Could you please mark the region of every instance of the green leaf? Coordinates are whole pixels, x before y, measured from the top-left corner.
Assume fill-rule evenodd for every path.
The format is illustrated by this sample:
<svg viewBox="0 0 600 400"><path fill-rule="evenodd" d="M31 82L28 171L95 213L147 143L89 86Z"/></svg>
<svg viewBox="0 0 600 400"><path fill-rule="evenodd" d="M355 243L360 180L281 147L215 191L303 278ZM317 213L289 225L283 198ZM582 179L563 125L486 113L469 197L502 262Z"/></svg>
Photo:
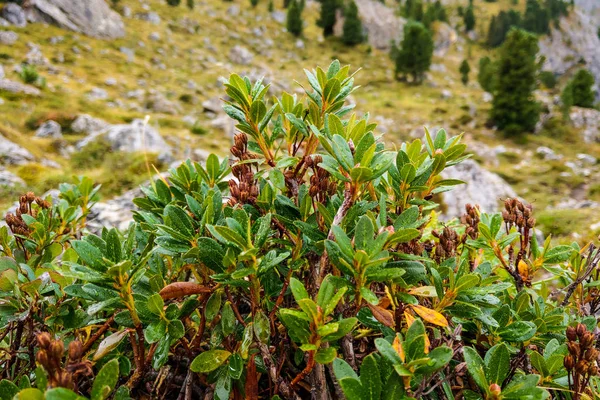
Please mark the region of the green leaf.
<svg viewBox="0 0 600 400"><path fill-rule="evenodd" d="M517 321L505 327L498 330L497 333L503 339L510 342L520 342L528 340L532 338L535 334L537 330L536 325L532 322L528 321Z"/></svg>
<svg viewBox="0 0 600 400"><path fill-rule="evenodd" d="M21 390L14 398L14 400L44 400L44 396L43 392L38 389L34 388L26 388L28 389Z"/></svg>
<svg viewBox="0 0 600 400"><path fill-rule="evenodd" d="M88 265L92 268L99 271L103 271L105 269L102 260L102 254L100 250L96 247L86 241L80 240L76 240L71 242L72 246L77 253L80 258Z"/></svg>
<svg viewBox="0 0 600 400"><path fill-rule="evenodd" d="M229 335L234 332L236 324L236 319L230 302L228 300L224 305L222 309L221 316L221 326L222 332L225 337Z"/></svg>
<svg viewBox="0 0 600 400"><path fill-rule="evenodd" d="M319 349L315 355L315 360L317 363L324 364L328 364L332 362L336 359L337 355L337 350L333 347L326 347L328 348L323 348Z"/></svg>
<svg viewBox="0 0 600 400"><path fill-rule="evenodd" d="M340 380L347 377L358 380L358 376L352 367L344 360L340 358L336 358L333 362L333 368L336 379Z"/></svg>
<svg viewBox="0 0 600 400"><path fill-rule="evenodd" d="M44 399L47 400L85 400L85 397L80 396L71 390L66 388L62 388L58 387L60 388L56 388L48 390L45 393Z"/></svg>
<svg viewBox="0 0 600 400"><path fill-rule="evenodd" d="M215 370L225 362L231 355L230 351L222 350L209 350L198 355L192 362L190 366L191 370L198 373L208 373Z"/></svg>
<svg viewBox="0 0 600 400"><path fill-rule="evenodd" d="M154 314L158 315L162 315L164 312L164 301L160 295L160 294L156 293L148 298L147 306L148 310Z"/></svg>
<svg viewBox="0 0 600 400"><path fill-rule="evenodd" d="M487 393L489 386L489 384L486 378L485 370L485 366L483 361L477 352L477 351L470 347L463 347L463 353L467 368L469 372L477 384L483 391Z"/></svg>
<svg viewBox="0 0 600 400"><path fill-rule="evenodd" d="M339 380L339 383L345 395L347 400L362 400L366 398L366 394L359 380L352 378L347 377Z"/></svg>
<svg viewBox="0 0 600 400"><path fill-rule="evenodd" d="M385 339L381 338L377 338L375 341L375 345L378 351L390 362L394 365L398 364L399 365L403 363L399 355L390 343Z"/></svg>
<svg viewBox="0 0 600 400"><path fill-rule="evenodd" d="M220 226L208 225L207 227L212 235L220 241L226 244L234 245L238 247L242 250L248 250L248 244L246 240L237 232L230 228L226 226Z"/></svg>
<svg viewBox="0 0 600 400"><path fill-rule="evenodd" d="M195 231L192 220L188 214L182 209L176 206L172 205L167 205L164 210L165 224L170 227L174 229L187 238L191 240L195 236Z"/></svg>
<svg viewBox="0 0 600 400"><path fill-rule="evenodd" d="M380 371L376 360L373 354L371 354L363 359L360 369L360 379L364 394L364 399L375 400L379 400L381 395L382 385Z"/></svg>
<svg viewBox="0 0 600 400"><path fill-rule="evenodd" d="M507 346L503 343L494 346L486 352L484 362L486 367L485 371L487 380L490 384L495 383L501 386L510 371L510 355Z"/></svg>
<svg viewBox="0 0 600 400"><path fill-rule="evenodd" d="M206 237L202 237L197 240L198 253L198 257L201 262L207 267L212 270L216 272L224 272L223 262L223 258L225 254L221 245L211 238Z"/></svg>
<svg viewBox="0 0 600 400"><path fill-rule="evenodd" d="M336 159L344 169L349 173L354 166L354 161L352 153L346 140L341 136L337 134L333 136L333 149L334 155Z"/></svg>
<svg viewBox="0 0 600 400"><path fill-rule="evenodd" d="M0 382L0 400L12 400L15 395L19 392L19 388L12 382L8 380L4 379Z"/></svg>
<svg viewBox="0 0 600 400"><path fill-rule="evenodd" d="M119 376L119 364L117 359L113 359L104 365L96 377L93 384L91 394L91 400L104 400L109 396L116 384Z"/></svg>
<svg viewBox="0 0 600 400"><path fill-rule="evenodd" d="M112 261L116 263L120 262L122 258L121 249L121 240L119 237L117 230L113 227L108 233L106 240L106 250L108 258Z"/></svg>
<svg viewBox="0 0 600 400"><path fill-rule="evenodd" d="M282 309L278 312L283 323L288 330L290 337L297 343L309 343L311 335L309 327L309 323L306 318L302 318L303 313L298 312L293 310L286 309Z"/></svg>
<svg viewBox="0 0 600 400"><path fill-rule="evenodd" d="M254 331L255 335L259 341L265 344L268 344L270 336L270 321L266 315L260 310L254 317Z"/></svg>
<svg viewBox="0 0 600 400"><path fill-rule="evenodd" d="M550 249L545 253L544 258L544 264L554 264L558 263L563 262L569 259L570 255L573 253L574 249L570 246L564 245L560 245L562 246L557 246Z"/></svg>

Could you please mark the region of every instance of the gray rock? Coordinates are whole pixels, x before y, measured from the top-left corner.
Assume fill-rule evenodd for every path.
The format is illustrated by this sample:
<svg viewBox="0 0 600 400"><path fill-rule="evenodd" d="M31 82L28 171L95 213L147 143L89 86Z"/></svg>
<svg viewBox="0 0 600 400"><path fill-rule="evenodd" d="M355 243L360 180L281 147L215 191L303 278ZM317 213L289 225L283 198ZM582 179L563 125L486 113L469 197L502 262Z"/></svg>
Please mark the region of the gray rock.
<svg viewBox="0 0 600 400"><path fill-rule="evenodd" d="M134 198L144 196L139 188L128 191L113 199L103 202L99 202L93 206L87 218L88 222L87 227L90 231L98 233L104 228L110 228L115 227L121 230L125 230L133 220L132 211L137 208L133 203Z"/></svg>
<svg viewBox="0 0 600 400"><path fill-rule="evenodd" d="M144 13L139 13L135 15L136 18L144 21L152 23L152 24L157 25L161 23L161 19L159 15L157 13L153 12L146 12Z"/></svg>
<svg viewBox="0 0 600 400"><path fill-rule="evenodd" d="M32 43L28 43L28 46L30 49L25 58L27 64L31 65L44 66L49 64L48 59L44 57L43 53L41 51L40 47Z"/></svg>
<svg viewBox="0 0 600 400"><path fill-rule="evenodd" d="M305 44L303 40L299 39L298 39L295 44L296 48L299 49L303 49L305 48Z"/></svg>
<svg viewBox="0 0 600 400"><path fill-rule="evenodd" d="M9 171L5 170L0 170L0 187L11 188L21 187L25 186L25 182L21 178Z"/></svg>
<svg viewBox="0 0 600 400"><path fill-rule="evenodd" d="M453 97L453 93L449 90L447 89L443 89L441 93L441 98L446 100L451 98Z"/></svg>
<svg viewBox="0 0 600 400"><path fill-rule="evenodd" d="M0 44L7 45L12 45L18 40L19 36L17 33L10 31L0 31Z"/></svg>
<svg viewBox="0 0 600 400"><path fill-rule="evenodd" d="M62 138L62 130L60 124L52 120L48 120L41 125L36 131L35 136L42 138Z"/></svg>
<svg viewBox="0 0 600 400"><path fill-rule="evenodd" d="M158 154L164 160L170 160L172 149L164 140L156 129L151 126L146 124L143 120L137 119L130 124L114 125L110 126L104 131L97 132L88 136L77 144L77 148L81 149L102 135L110 143L113 151L134 152L140 152L144 151Z"/></svg>
<svg viewBox="0 0 600 400"><path fill-rule="evenodd" d="M234 4L235 5L231 5L227 10L227 14L234 17L239 15L240 11L240 7L238 5Z"/></svg>
<svg viewBox="0 0 600 400"><path fill-rule="evenodd" d="M488 171L483 168L473 160L467 160L457 165L447 169L442 173L443 179L458 179L466 182L466 185L457 186L454 190L442 193L442 200L446 208L444 215L449 218L460 217L465 211L465 205L469 203L474 205L478 204L483 212L495 212L499 210L499 205L501 201L508 197L518 197L513 189L498 175Z"/></svg>
<svg viewBox="0 0 600 400"><path fill-rule="evenodd" d="M271 14L272 19L281 24L285 23L286 21L286 13L282 11L276 10L278 11L273 11Z"/></svg>
<svg viewBox="0 0 600 400"><path fill-rule="evenodd" d="M159 41L161 37L159 32L152 32L149 36L149 40L154 41Z"/></svg>
<svg viewBox="0 0 600 400"><path fill-rule="evenodd" d="M117 81L115 78L107 78L104 83L107 86L112 86L110 87L117 85L118 82Z"/></svg>
<svg viewBox="0 0 600 400"><path fill-rule="evenodd" d="M210 125L214 128L220 130L225 134L227 138L232 138L235 133L235 121L231 119L228 115L223 114L211 121Z"/></svg>
<svg viewBox="0 0 600 400"><path fill-rule="evenodd" d="M544 146L541 146L536 149L536 154L540 156L542 159L547 160L559 160L563 157L561 155L557 155L553 150L549 148Z"/></svg>
<svg viewBox="0 0 600 400"><path fill-rule="evenodd" d="M597 164L597 159L594 157L588 154L583 153L579 153L576 157L582 164L593 165Z"/></svg>
<svg viewBox="0 0 600 400"><path fill-rule="evenodd" d="M94 101L101 100L105 100L108 98L108 94L106 90L97 87L93 87L87 94L88 99Z"/></svg>
<svg viewBox="0 0 600 400"><path fill-rule="evenodd" d="M107 129L110 125L106 122L100 119L91 116L87 114L84 114L77 117L71 125L71 130L76 133L83 134L81 133L90 135Z"/></svg>
<svg viewBox="0 0 600 400"><path fill-rule="evenodd" d="M0 79L4 79L5 77L5 73L4 69L2 65L0 65Z"/></svg>
<svg viewBox="0 0 600 400"><path fill-rule="evenodd" d="M437 24L437 29L434 35L434 55L438 57L442 57L446 55L451 46L457 42L458 36L457 32L448 24L444 22L440 22L442 23Z"/></svg>
<svg viewBox="0 0 600 400"><path fill-rule="evenodd" d="M135 52L133 49L125 47L120 47L119 51L125 55L126 55L128 63L129 62L133 62L135 58Z"/></svg>
<svg viewBox="0 0 600 400"><path fill-rule="evenodd" d="M488 92L484 92L482 100L486 103L490 103L493 99L493 95L492 94Z"/></svg>
<svg viewBox="0 0 600 400"><path fill-rule="evenodd" d="M406 19L396 16L394 10L388 7L384 4L375 0L357 0L356 3L363 26L365 32L370 45L376 48L385 50L389 49L392 41L399 42L403 35L403 29ZM341 11L339 11L337 21L333 32L338 36L342 36L344 19Z"/></svg>
<svg viewBox="0 0 600 400"><path fill-rule="evenodd" d="M24 11L22 7L15 3L9 3L4 5L1 16L7 21L11 24L18 27L23 27L27 25L27 18Z"/></svg>
<svg viewBox="0 0 600 400"><path fill-rule="evenodd" d="M0 163L7 165L22 165L34 160L34 156L27 150L13 142L4 137L0 135Z"/></svg>
<svg viewBox="0 0 600 400"><path fill-rule="evenodd" d="M229 57L230 61L237 64L246 65L250 64L253 60L254 56L248 49L239 45L237 45L230 49Z"/></svg>
<svg viewBox="0 0 600 400"><path fill-rule="evenodd" d="M118 13L111 9L109 5L103 0L87 0L83 1L61 0L31 0L31 6L27 11L27 17L31 21L48 23L93 37L105 39L113 39L125 36L125 26L121 17Z"/></svg>
<svg viewBox="0 0 600 400"><path fill-rule="evenodd" d="M41 93L40 90L32 86L15 81L10 80L6 79L0 79L0 90L2 90L13 93L18 93L33 96L40 96Z"/></svg>
<svg viewBox="0 0 600 400"><path fill-rule="evenodd" d="M584 141L588 143L600 142L600 111L593 109L582 108L576 107L572 107L570 113L570 119L575 127L582 130L582 136Z"/></svg>
<svg viewBox="0 0 600 400"><path fill-rule="evenodd" d="M220 99L219 97L213 97L204 101L202 104L203 112L207 113L218 114L222 112L223 110L223 103Z"/></svg>
<svg viewBox="0 0 600 400"><path fill-rule="evenodd" d="M148 98L147 104L147 108L155 112L160 113L170 114L174 115L181 111L180 106L176 102L169 100L163 95L159 93L155 93Z"/></svg>

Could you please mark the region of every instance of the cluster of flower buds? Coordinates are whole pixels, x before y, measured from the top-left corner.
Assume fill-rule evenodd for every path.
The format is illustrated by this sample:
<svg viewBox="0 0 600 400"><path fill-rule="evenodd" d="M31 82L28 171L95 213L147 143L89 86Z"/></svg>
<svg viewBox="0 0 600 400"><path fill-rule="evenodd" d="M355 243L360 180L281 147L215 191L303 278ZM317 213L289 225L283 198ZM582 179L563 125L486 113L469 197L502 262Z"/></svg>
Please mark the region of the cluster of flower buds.
<svg viewBox="0 0 600 400"><path fill-rule="evenodd" d="M47 209L51 207L51 204L47 201L37 196L31 191L20 197L18 206L15 214L9 213L6 215L5 220L12 232L19 235L28 236L30 232L30 230L22 217L23 214L27 214L36 217L38 211L32 207L34 202L42 209Z"/></svg>
<svg viewBox="0 0 600 400"><path fill-rule="evenodd" d="M423 244L421 241L421 235L418 237L408 242L402 243L398 245L397 250L398 252L406 254L411 254L421 256L425 250L430 251L433 249L433 245L429 246L429 243Z"/></svg>
<svg viewBox="0 0 600 400"><path fill-rule="evenodd" d="M594 344L594 335L588 331L585 325L580 323L575 327L568 327L566 331L568 352L563 361L571 379L572 388L575 393L582 393L585 389L586 384L592 376L597 376L599 371L598 366L598 357L599 353Z"/></svg>
<svg viewBox="0 0 600 400"><path fill-rule="evenodd" d="M474 240L479 236L478 225L480 221L480 215L479 206L477 205L466 204L465 208L467 213L462 216L462 224L466 225L465 236L465 241L467 236Z"/></svg>
<svg viewBox="0 0 600 400"><path fill-rule="evenodd" d="M255 202L259 193L257 184L250 164L237 164L232 167L232 173L238 180L233 179L229 181L230 192L231 196L228 203L231 207L237 204L251 204ZM253 155L249 153L247 148L248 142L247 134L240 133L234 136L234 146L230 148L231 153L241 161L252 159Z"/></svg>
<svg viewBox="0 0 600 400"><path fill-rule="evenodd" d="M50 387L62 387L70 389L74 389L74 382L72 374L62 369L62 361L64 353L64 345L62 341L58 340L53 340L48 332L44 332L37 335L37 341L40 348L36 357L37 361L46 371L48 375L48 383ZM71 348L69 348L69 353L71 352ZM68 357L72 357L70 353Z"/></svg>
<svg viewBox="0 0 600 400"><path fill-rule="evenodd" d="M441 233L435 230L432 231L432 235L439 240L439 244L435 246L435 252L434 257L438 262L445 259L449 258L454 257L455 253L458 243L459 239L458 235L454 229L445 226Z"/></svg>
<svg viewBox="0 0 600 400"><path fill-rule="evenodd" d="M336 192L337 187L335 182L331 181L329 172L317 165L324 161L320 155L317 155L313 157L306 157L306 164L308 168L312 168L314 173L310 178L310 182L309 195L313 198L322 203L326 201L327 197L333 196Z"/></svg>
<svg viewBox="0 0 600 400"><path fill-rule="evenodd" d="M521 232L528 231L534 227L536 222L532 215L532 207L530 204L524 205L522 202L515 198L507 198L505 201L505 208L502 213L503 220L509 227L516 226Z"/></svg>

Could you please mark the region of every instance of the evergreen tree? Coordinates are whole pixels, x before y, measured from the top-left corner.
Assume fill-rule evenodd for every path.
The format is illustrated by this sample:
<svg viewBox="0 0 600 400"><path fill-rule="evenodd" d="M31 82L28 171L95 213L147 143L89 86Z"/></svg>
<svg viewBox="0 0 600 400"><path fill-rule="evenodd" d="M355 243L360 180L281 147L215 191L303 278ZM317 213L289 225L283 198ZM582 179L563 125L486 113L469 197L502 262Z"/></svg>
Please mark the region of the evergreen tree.
<svg viewBox="0 0 600 400"><path fill-rule="evenodd" d="M475 23L476 23L474 11L472 5L469 5L469 6L465 12L463 18L466 32L468 32L472 31L475 27Z"/></svg>
<svg viewBox="0 0 600 400"><path fill-rule="evenodd" d="M430 68L434 46L431 32L425 28L423 24L415 21L408 21L404 28L404 36L400 48L394 50L393 55L395 59L396 71L396 75L411 75L414 83L421 83L424 73Z"/></svg>
<svg viewBox="0 0 600 400"><path fill-rule="evenodd" d="M192 10L196 7L195 6L194 0L187 0L187 7L191 10Z"/></svg>
<svg viewBox="0 0 600 400"><path fill-rule="evenodd" d="M537 37L521 29L513 28L508 34L505 42L500 51L500 57L497 67L497 84L495 88L491 114L491 119L495 122L499 129L509 134L517 134L533 130L539 118L539 106L534 99L533 92L536 87L536 78L538 67L536 60L538 50Z"/></svg>
<svg viewBox="0 0 600 400"><path fill-rule="evenodd" d="M434 8L436 12L436 20L442 21L443 22L447 22L447 16L445 8L442 4L440 0L436 0L434 4Z"/></svg>
<svg viewBox="0 0 600 400"><path fill-rule="evenodd" d="M523 24L523 28L531 32L539 34L543 34L548 33L549 29L549 15L547 10L541 6L538 0L527 0L526 5L526 10L524 15Z"/></svg>
<svg viewBox="0 0 600 400"><path fill-rule="evenodd" d="M469 82L469 78L470 68L468 61L465 59L465 61L464 59L460 65L459 70L459 71L461 75L461 80L464 85L465 85Z"/></svg>
<svg viewBox="0 0 600 400"><path fill-rule="evenodd" d="M508 12L502 11L496 16L492 17L489 28L487 41L489 46L494 47L500 46L504 41L509 30L513 27L519 27L521 24L521 14L515 10L509 10Z"/></svg>
<svg viewBox="0 0 600 400"><path fill-rule="evenodd" d="M252 7L256 7L258 4L259 0L250 0L250 2L252 6Z"/></svg>
<svg viewBox="0 0 600 400"><path fill-rule="evenodd" d="M593 108L595 100L594 92L592 88L595 82L594 76L586 69L581 69L573 77L565 88L563 92L570 91L572 101L572 105L587 108Z"/></svg>
<svg viewBox="0 0 600 400"><path fill-rule="evenodd" d="M268 10L271 14L274 10L274 5L273 0L269 0L268 6Z"/></svg>
<svg viewBox="0 0 600 400"><path fill-rule="evenodd" d="M303 29L303 23L301 13L302 15L301 7L298 0L290 0L287 13L287 24L286 24L288 32L289 32L296 36L301 36Z"/></svg>
<svg viewBox="0 0 600 400"><path fill-rule="evenodd" d="M406 18L411 18L413 5L416 0L406 0L403 7L402 6L401 14Z"/></svg>
<svg viewBox="0 0 600 400"><path fill-rule="evenodd" d="M333 35L333 30L336 22L337 0L322 0L321 3L320 17L318 21L318 25L323 29L323 33L325 37Z"/></svg>
<svg viewBox="0 0 600 400"><path fill-rule="evenodd" d="M359 17L358 13L358 9L356 3L352 0L348 5L344 13L344 17L343 32L342 41L347 45L355 45L361 43L364 39L362 23Z"/></svg>
<svg viewBox="0 0 600 400"><path fill-rule="evenodd" d="M179 6L181 2L181 0L167 0L167 4L171 6Z"/></svg>
<svg viewBox="0 0 600 400"><path fill-rule="evenodd" d="M494 89L495 67L490 58L486 56L479 60L479 70L477 79L482 89L488 92L492 93Z"/></svg>

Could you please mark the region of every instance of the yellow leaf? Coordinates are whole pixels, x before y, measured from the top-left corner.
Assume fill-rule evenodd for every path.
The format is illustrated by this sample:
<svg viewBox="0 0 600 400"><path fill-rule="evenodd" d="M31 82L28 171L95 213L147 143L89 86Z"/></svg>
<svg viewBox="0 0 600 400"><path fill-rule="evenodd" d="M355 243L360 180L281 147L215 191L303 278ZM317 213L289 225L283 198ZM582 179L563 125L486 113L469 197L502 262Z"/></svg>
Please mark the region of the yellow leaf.
<svg viewBox="0 0 600 400"><path fill-rule="evenodd" d="M407 323L407 327L410 327L415 320L414 316L410 313L406 311L404 311L404 315L406 319Z"/></svg>
<svg viewBox="0 0 600 400"><path fill-rule="evenodd" d="M433 324L443 327L447 327L448 323L445 317L440 313L432 309L419 305L411 305L411 308L422 318L426 321Z"/></svg>
<svg viewBox="0 0 600 400"><path fill-rule="evenodd" d="M414 288L409 290L408 294L424 297L437 297L437 294L434 286L421 286L423 287Z"/></svg>
<svg viewBox="0 0 600 400"><path fill-rule="evenodd" d="M398 354L403 363L404 361L405 363L405 353L401 342L399 338L399 336L396 336L392 344L394 349Z"/></svg>
<svg viewBox="0 0 600 400"><path fill-rule="evenodd" d="M529 268L526 262L522 260L520 260L518 264L518 271L524 281L527 281L529 276Z"/></svg>

